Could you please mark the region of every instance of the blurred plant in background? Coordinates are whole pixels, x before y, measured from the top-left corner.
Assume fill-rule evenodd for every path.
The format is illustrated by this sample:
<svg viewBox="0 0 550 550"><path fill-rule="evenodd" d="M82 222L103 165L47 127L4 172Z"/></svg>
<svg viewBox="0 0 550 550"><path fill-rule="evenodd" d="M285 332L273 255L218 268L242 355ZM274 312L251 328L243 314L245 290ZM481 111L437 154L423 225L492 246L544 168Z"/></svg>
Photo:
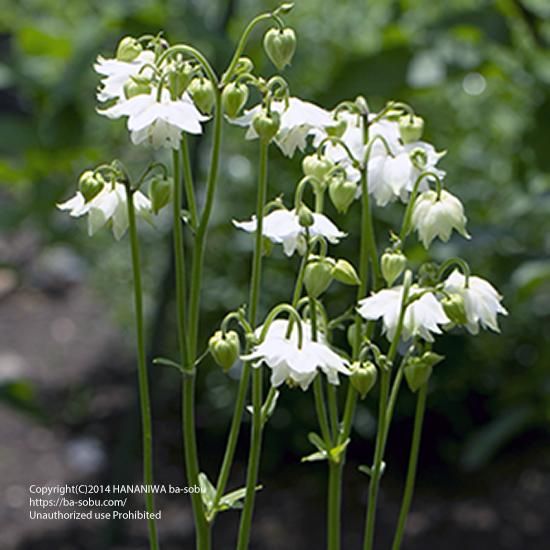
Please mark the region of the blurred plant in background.
<svg viewBox="0 0 550 550"><path fill-rule="evenodd" d="M501 323L502 338L486 332L474 339L449 338L440 350L449 358L436 377L431 409L441 460L470 469L481 467L514 437L547 427L550 417L550 236L550 163L546 125L550 120L550 7L544 0L496 1L451 0L442 4L423 0L323 2L300 0L293 13L293 25L300 28L300 45L287 77L303 97L332 107L339 98L367 94L375 111L381 109L385 97L399 97L410 103L429 120L425 138L454 152L439 163L451 176L450 184L468 207L470 232L475 236L463 251L461 239L453 239L444 254L465 256L474 271L483 273L503 292L512 315ZM106 297L116 296L129 279L129 262L118 254L108 233L91 240L54 207L67 194L83 166L95 165L101 158L121 156L139 164L139 150L130 147L127 133L95 114L93 62L98 51L111 54L120 35L138 35L166 29L167 38L196 43L221 66L229 55L226 36L236 37L249 14L274 7L277 3L242 0L211 2L155 0L115 1L3 0L0 7L0 222L2 243L28 232L46 254L72 247L85 257L90 282ZM227 128L218 205L209 239L212 256L206 263L205 292L209 297L202 334L208 334L224 312L244 302L247 272L229 256L228 238L236 247L249 248L249 239L234 232L222 210L230 204L236 219L244 219L253 208L252 167L231 142L240 130ZM304 453L301 426L311 421L310 406L297 391L281 398L272 429L284 432L292 453ZM163 265L164 250L151 251L146 259L149 272L148 299L157 306L154 321L157 348L173 345L170 328L176 321L164 318L162 303L172 299L150 283L159 272L170 278L171 263ZM220 419L227 416L232 400L220 373L213 368L207 379L212 395L201 427L214 435L226 431ZM294 265L285 272L285 262L270 262L265 278L273 283L266 304L284 299ZM289 178L296 182L301 167L281 157L271 189L284 189ZM21 258L1 255L0 266L25 284L25 265ZM367 437L373 430L368 404L361 406L359 428ZM123 327L131 327L125 297L120 298L117 317ZM383 210L374 209L378 233L388 232ZM266 469L279 460L281 451L267 446ZM258 40L248 53L257 63L265 63ZM359 219L335 217L338 227L358 226ZM198 170L205 165L199 144L194 156ZM340 246L344 256L358 244L351 239ZM414 254L419 263L426 258L420 244ZM0 394L15 402L22 400L5 389ZM397 414L410 415L412 407L406 404ZM329 298L336 303L342 298L334 291Z"/></svg>

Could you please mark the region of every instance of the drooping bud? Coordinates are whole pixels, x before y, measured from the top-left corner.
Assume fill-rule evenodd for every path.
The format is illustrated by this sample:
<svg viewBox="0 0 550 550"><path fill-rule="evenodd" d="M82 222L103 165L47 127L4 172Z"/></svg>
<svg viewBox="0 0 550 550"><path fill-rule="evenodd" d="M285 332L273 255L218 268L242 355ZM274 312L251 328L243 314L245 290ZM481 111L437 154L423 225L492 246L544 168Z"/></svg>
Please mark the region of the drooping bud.
<svg viewBox="0 0 550 550"><path fill-rule="evenodd" d="M365 116L369 115L369 109L367 101L364 96L358 96L355 101L355 104L359 112L362 116Z"/></svg>
<svg viewBox="0 0 550 550"><path fill-rule="evenodd" d="M168 76L169 80L169 87L171 94L173 100L179 99L187 89L192 79L194 71L193 66L189 63L186 62L177 66L174 70L170 72Z"/></svg>
<svg viewBox="0 0 550 550"><path fill-rule="evenodd" d="M349 285L355 286L360 284L360 280L355 269L351 263L343 259L338 259L332 269L332 277L336 280L344 284Z"/></svg>
<svg viewBox="0 0 550 550"><path fill-rule="evenodd" d="M215 103L215 91L212 82L208 79L199 77L192 80L188 86L188 90L191 95L194 102L201 111L206 114L211 114Z"/></svg>
<svg viewBox="0 0 550 550"><path fill-rule="evenodd" d="M446 314L452 322L458 325L464 325L468 323L463 296L457 293L456 293L445 296L441 301L441 303Z"/></svg>
<svg viewBox="0 0 550 550"><path fill-rule="evenodd" d="M252 124L254 129L262 141L268 143L276 136L280 126L280 118L277 112L266 113L268 111L262 111L254 117Z"/></svg>
<svg viewBox="0 0 550 550"><path fill-rule="evenodd" d="M149 94L151 91L151 85L150 81L147 77L136 75L131 77L126 82L123 87L124 94L127 99L140 95L145 94Z"/></svg>
<svg viewBox="0 0 550 550"><path fill-rule="evenodd" d="M393 252L391 251L386 251L381 258L381 271L383 276L389 287L397 280L404 270L407 264L407 259L402 252L398 251Z"/></svg>
<svg viewBox="0 0 550 550"><path fill-rule="evenodd" d="M121 39L118 44L116 52L116 59L120 61L130 62L137 58L143 49L139 41L134 38L130 36L126 36Z"/></svg>
<svg viewBox="0 0 550 550"><path fill-rule="evenodd" d="M347 128L347 122L343 119L339 119L333 123L335 124L325 128L328 136L333 137L341 138L344 134Z"/></svg>
<svg viewBox="0 0 550 550"><path fill-rule="evenodd" d="M236 82L231 82L225 87L222 93L222 103L224 111L229 118L235 118L246 103L248 99L249 93L248 87L244 84Z"/></svg>
<svg viewBox="0 0 550 550"><path fill-rule="evenodd" d="M216 331L216 333L210 338L208 343L209 351L216 363L226 372L231 368L238 358L240 354L240 341L238 335L235 331L229 331L224 334L220 331Z"/></svg>
<svg viewBox="0 0 550 550"><path fill-rule="evenodd" d="M291 63L293 57L296 49L296 36L294 30L290 28L281 29L271 28L264 34L263 44L267 55L278 70L281 70Z"/></svg>
<svg viewBox="0 0 550 550"><path fill-rule="evenodd" d="M90 170L88 170L81 175L79 179L79 184L78 184L80 193L82 194L86 202L90 201L101 192L105 184L104 180L100 174L97 174Z"/></svg>
<svg viewBox="0 0 550 550"><path fill-rule="evenodd" d="M406 114L399 118L399 131L403 143L408 144L420 140L422 136L424 127L424 121L422 118L415 115Z"/></svg>
<svg viewBox="0 0 550 550"><path fill-rule="evenodd" d="M328 188L330 198L336 210L345 214L355 198L357 191L357 184L346 179L339 175L340 176L333 177Z"/></svg>
<svg viewBox="0 0 550 550"><path fill-rule="evenodd" d="M314 223L314 217L309 207L302 203L299 207L297 212L299 224L303 227L311 227Z"/></svg>
<svg viewBox="0 0 550 550"><path fill-rule="evenodd" d="M433 352L425 352L422 357L412 358L404 368L404 372L409 388L414 392L418 391L423 385L427 383L432 373L434 365L441 361L444 357Z"/></svg>
<svg viewBox="0 0 550 550"><path fill-rule="evenodd" d="M309 296L316 298L322 294L330 285L332 281L332 266L330 261L325 258L321 258L308 263L305 269L304 280L305 287Z"/></svg>
<svg viewBox="0 0 550 550"><path fill-rule="evenodd" d="M165 206L170 202L172 193L173 183L173 178L165 178L161 176L158 176L151 179L149 186L149 198L151 202L151 206L152 212L156 215Z"/></svg>
<svg viewBox="0 0 550 550"><path fill-rule="evenodd" d="M322 156L320 157L316 154L305 156L302 162L302 167L303 171L306 176L315 177L322 185L326 177L333 167L335 165L327 158Z"/></svg>
<svg viewBox="0 0 550 550"><path fill-rule="evenodd" d="M376 366L370 361L363 362L365 363L354 362L351 367L350 383L354 389L358 392L361 399L365 398L369 392L374 386L377 380L378 375Z"/></svg>

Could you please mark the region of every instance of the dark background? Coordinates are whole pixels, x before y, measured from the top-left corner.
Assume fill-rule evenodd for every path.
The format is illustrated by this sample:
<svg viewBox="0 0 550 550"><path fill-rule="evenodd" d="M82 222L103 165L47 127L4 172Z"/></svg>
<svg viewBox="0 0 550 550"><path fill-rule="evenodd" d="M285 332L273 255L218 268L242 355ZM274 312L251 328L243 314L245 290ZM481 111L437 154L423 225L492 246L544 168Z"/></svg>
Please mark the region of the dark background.
<svg viewBox="0 0 550 550"><path fill-rule="evenodd" d="M435 349L448 357L432 378L417 491L404 548L545 549L550 532L547 509L550 502L550 449L548 443L550 412L550 186L548 132L550 121L550 6L543 0L358 1L327 2L300 0L286 20L297 31L299 47L294 62L285 73L293 94L329 107L363 93L375 111L389 99L407 100L426 120L426 139L449 152L441 164L448 172L447 185L466 205L472 241L454 238L448 246L432 246L435 259L464 255L475 273L490 279L501 291L510 316L501 320L502 335L483 333L474 338L458 333L439 339ZM128 239L115 243L107 230L89 240L84 220L74 221L54 206L74 193L77 177L85 169L118 156L136 172L150 160L149 150L131 147L123 121L111 122L95 114L93 61L98 54L110 57L121 35L165 32L168 40L197 44L222 71L245 23L257 13L277 4L254 0L216 1L163 1L3 0L0 4L0 519L0 547L8 549L146 548L145 534L140 523L29 522L28 483L117 482L139 481L140 469ZM315 427L311 394L285 390L266 433L253 543L260 550L318 547L324 538L325 465L300 465L300 457L312 451L305 435ZM208 245L204 285L203 344L225 313L246 301L251 240L233 229L229 220L248 218L254 209L256 144L243 142L243 130L226 126L219 190ZM168 219L155 230L142 228L151 356L171 354L175 340ZM201 367L197 418L202 468L215 478L221 459L236 388L235 379L223 375L207 360ZM152 372L158 482L183 484L179 419L178 374L156 366ZM344 548L358 548L363 521L366 479L355 466L371 461L376 404L371 396L359 408L346 478ZM390 438L381 501L379 548L387 544L395 519L409 443L414 403L407 390L402 392ZM161 499L163 548L191 548L192 527L187 500L180 498ZM284 260L279 250L265 264L263 308L287 299L298 259ZM274 149L271 154L270 198L284 192L288 199L299 175L299 158L289 161ZM222 513L215 530L215 548L232 548L238 514ZM255 31L247 51L264 75L275 72L261 51L261 31ZM207 168L209 138L193 141L195 169L200 177ZM400 213L399 207L375 211L377 232L382 238ZM245 427L230 487L241 486L249 432ZM357 235L358 208L343 217L330 212L339 226ZM349 237L337 248L340 256L354 258L358 241ZM352 297L335 285L328 295L329 306ZM427 259L420 245L411 252L415 262Z"/></svg>

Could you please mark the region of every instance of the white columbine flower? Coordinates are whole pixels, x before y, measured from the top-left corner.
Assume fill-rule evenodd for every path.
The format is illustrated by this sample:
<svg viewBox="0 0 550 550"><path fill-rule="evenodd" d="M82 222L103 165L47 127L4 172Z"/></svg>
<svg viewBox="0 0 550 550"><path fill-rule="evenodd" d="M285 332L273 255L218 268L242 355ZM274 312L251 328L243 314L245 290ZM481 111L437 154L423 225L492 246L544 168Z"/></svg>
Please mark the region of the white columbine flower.
<svg viewBox="0 0 550 550"><path fill-rule="evenodd" d="M307 137L315 130L334 124L330 113L313 103L305 101L295 97L289 97L288 102L282 99L271 102L271 110L280 115L280 127L274 141L285 155L289 157L293 156L297 148L303 152L306 146ZM249 126L245 138L255 140L258 136L252 125L252 120L263 108L260 104L244 113L241 117L229 121L240 126Z"/></svg>
<svg viewBox="0 0 550 550"><path fill-rule="evenodd" d="M115 239L119 240L124 234L128 227L127 196L126 187L122 184L117 182L113 184L109 183L90 201L86 202L83 195L79 192L72 198L58 206L59 210L68 211L72 217L78 217L88 214L88 232L91 236L108 223L112 222L112 229ZM151 216L151 204L149 199L138 190L132 194L137 215L149 220Z"/></svg>
<svg viewBox="0 0 550 550"><path fill-rule="evenodd" d="M153 88L149 94L141 94L120 102L112 107L98 112L110 118L128 117L128 128L131 134L131 139L134 144L147 143L155 148L165 147L175 149L179 149L182 130L193 135L202 133L201 122L209 119L198 111L188 94L184 93L181 99L172 100L168 89L163 89L159 100L157 90Z"/></svg>
<svg viewBox="0 0 550 550"><path fill-rule="evenodd" d="M455 293L461 295L464 301L464 305L467 321L466 327L471 334L478 334L480 325L484 328L489 328L499 333L497 318L497 314L507 315L508 313L501 303L502 297L497 291L488 281L476 276L470 276L468 287L465 287L465 276L458 270L454 270L444 283L445 290L451 294Z"/></svg>
<svg viewBox="0 0 550 550"><path fill-rule="evenodd" d="M153 51L141 51L134 61L121 61L115 58L111 59L107 59L99 56L94 66L96 72L105 77L101 79L100 86L97 93L97 99L102 102L115 99L120 100L125 100L124 87L125 83L133 76L141 75L145 77L152 77L152 69L143 66L147 64L154 64L155 57Z"/></svg>
<svg viewBox="0 0 550 550"><path fill-rule="evenodd" d="M263 220L263 227L262 232L264 236L274 243L283 245L284 251L287 256L292 256L296 250L302 255L305 251L305 244L306 228L299 224L299 218L295 210L277 209L265 216ZM346 234L340 231L329 218L320 213L313 213L314 224L308 228L310 236L321 236L328 240L331 244L337 244ZM233 222L236 227L251 233L256 231L257 225L257 221L254 215L250 221L241 222L233 220Z"/></svg>
<svg viewBox="0 0 550 550"><path fill-rule="evenodd" d="M470 237L465 228L466 222L463 206L459 199L447 191L442 190L439 199L437 192L432 190L428 190L418 196L415 202L411 219L412 225L417 231L420 239L426 248L429 247L434 238L438 237L446 243L449 239L453 229L457 230L463 237L469 239Z"/></svg>
<svg viewBox="0 0 550 550"><path fill-rule="evenodd" d="M442 332L439 325L444 325L450 322L440 303L432 293L413 285L409 292L409 299L422 294L408 306L405 312L401 336L404 341L412 337L418 336L429 342L433 342L432 333L438 334ZM403 285L388 289L384 289L360 301L358 311L361 316L368 320L383 319L383 330L390 341L394 338L397 328L402 303L403 291Z"/></svg>
<svg viewBox="0 0 550 550"><path fill-rule="evenodd" d="M265 339L248 354L240 358L245 361L251 361L254 367L260 367L263 362L272 370L271 377L271 384L276 387L289 380L299 385L303 390L307 390L319 370L325 373L330 384L339 385L338 373L349 375L348 363L328 346L321 334L319 341L313 341L309 324L302 322L303 340L300 348L298 327L295 322L288 339L287 335L289 324L288 320L277 319L269 326ZM259 327L256 331L257 337L261 334L263 327Z"/></svg>

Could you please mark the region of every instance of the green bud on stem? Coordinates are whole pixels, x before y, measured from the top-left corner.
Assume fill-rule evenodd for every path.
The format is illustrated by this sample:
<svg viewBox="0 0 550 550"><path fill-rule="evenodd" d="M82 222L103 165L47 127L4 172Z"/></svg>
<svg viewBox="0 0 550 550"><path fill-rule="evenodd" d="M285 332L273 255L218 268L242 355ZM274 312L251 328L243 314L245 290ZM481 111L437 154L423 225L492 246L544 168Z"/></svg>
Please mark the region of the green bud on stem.
<svg viewBox="0 0 550 550"><path fill-rule="evenodd" d="M119 41L116 52L116 59L120 61L130 62L136 59L142 51L143 49L139 41L134 38L130 36L126 36Z"/></svg>
<svg viewBox="0 0 550 550"><path fill-rule="evenodd" d="M172 194L173 184L173 178L165 178L161 176L156 176L150 180L149 189L149 198L151 202L152 210L155 215L165 206L170 202Z"/></svg>
<svg viewBox="0 0 550 550"><path fill-rule="evenodd" d="M191 95L194 102L200 111L206 114L211 114L215 103L215 91L212 83L209 79L199 77L193 79L188 86L188 90Z"/></svg>
<svg viewBox="0 0 550 550"><path fill-rule="evenodd" d="M332 281L332 267L331 262L326 259L320 259L310 262L306 267L304 277L304 282L306 290L309 296L316 298L326 291Z"/></svg>
<svg viewBox="0 0 550 550"><path fill-rule="evenodd" d="M280 117L275 111L268 115L267 111L262 111L254 117L252 124L254 129L262 141L268 143L276 136L280 126Z"/></svg>
<svg viewBox="0 0 550 550"><path fill-rule="evenodd" d="M424 127L424 120L420 117L413 115L407 114L399 117L399 130L402 141L406 144L420 140L422 136Z"/></svg>
<svg viewBox="0 0 550 550"><path fill-rule="evenodd" d="M226 372L231 368L238 358L240 354L240 341L238 335L235 331L229 331L224 334L220 331L216 331L216 333L209 339L208 348L215 362Z"/></svg>
<svg viewBox="0 0 550 550"><path fill-rule="evenodd" d="M342 259L338 259L332 269L332 277L336 280L344 284L349 285L355 286L360 284L360 280L356 271L352 264L346 260Z"/></svg>
<svg viewBox="0 0 550 550"><path fill-rule="evenodd" d="M226 85L222 93L222 103L224 111L229 118L235 118L239 113L246 103L248 99L249 93L248 87L242 83L232 82Z"/></svg>
<svg viewBox="0 0 550 550"><path fill-rule="evenodd" d="M390 288L403 272L407 264L407 258L399 251L391 252L393 251L386 251L381 258L381 270L383 277Z"/></svg>
<svg viewBox="0 0 550 550"><path fill-rule="evenodd" d="M332 178L328 188L330 198L337 211L341 213L346 213L349 207L354 200L357 192L357 184L348 180L339 175Z"/></svg>
<svg viewBox="0 0 550 550"><path fill-rule="evenodd" d="M376 366L370 361L363 362L365 363L354 362L351 367L350 383L354 389L358 392L361 399L364 399L376 383L378 375Z"/></svg>
<svg viewBox="0 0 550 550"><path fill-rule="evenodd" d="M105 182L100 174L97 174L90 170L88 170L81 175L79 179L79 190L83 196L86 202L90 201L101 192L105 184Z"/></svg>
<svg viewBox="0 0 550 550"><path fill-rule="evenodd" d="M275 28L270 28L264 36L263 43L267 55L278 70L281 70L291 63L293 57L296 49L296 36L294 30L290 28L281 29Z"/></svg>

